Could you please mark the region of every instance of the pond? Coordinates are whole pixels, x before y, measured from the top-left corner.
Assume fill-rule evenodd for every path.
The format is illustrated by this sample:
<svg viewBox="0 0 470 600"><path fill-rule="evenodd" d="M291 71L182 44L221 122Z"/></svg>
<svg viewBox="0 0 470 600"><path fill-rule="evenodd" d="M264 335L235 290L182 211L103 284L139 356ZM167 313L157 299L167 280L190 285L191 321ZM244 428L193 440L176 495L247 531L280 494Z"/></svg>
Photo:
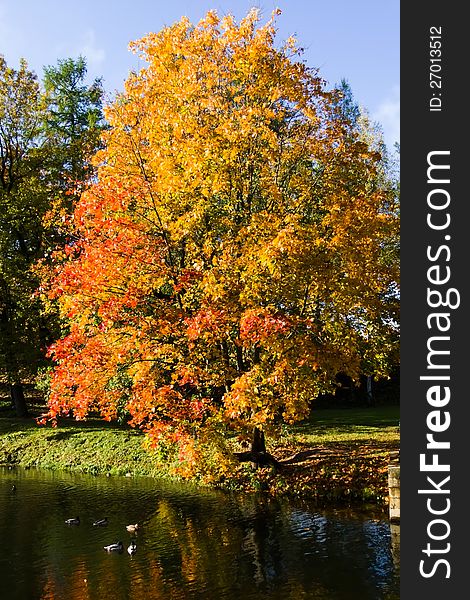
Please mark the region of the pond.
<svg viewBox="0 0 470 600"><path fill-rule="evenodd" d="M325 510L305 502L280 501L251 495L230 494L144 478L86 476L68 473L0 467L0 574L2 598L25 600L121 600L238 599L394 600L399 598L399 527L389 525L387 514L347 509ZM103 547L119 541L123 543L123 552L107 552ZM126 552L132 538L137 548L133 556ZM79 516L80 525L66 525L65 520ZM126 525L139 523L136 533L127 532ZM107 518L107 526L93 526L94 521Z"/></svg>

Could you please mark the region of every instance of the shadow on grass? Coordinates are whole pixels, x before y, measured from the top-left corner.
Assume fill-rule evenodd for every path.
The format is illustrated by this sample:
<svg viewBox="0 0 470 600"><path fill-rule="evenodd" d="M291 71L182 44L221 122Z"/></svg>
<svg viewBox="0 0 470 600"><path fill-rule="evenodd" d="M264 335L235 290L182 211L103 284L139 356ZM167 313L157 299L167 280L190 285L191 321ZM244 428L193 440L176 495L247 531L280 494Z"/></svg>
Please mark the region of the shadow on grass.
<svg viewBox="0 0 470 600"><path fill-rule="evenodd" d="M345 431L350 431L352 427L359 431L361 430L366 431L371 428L377 428L398 427L400 416L399 405L366 408L362 407L357 408L331 409L313 409L309 418L295 426L299 430L314 430L317 432L328 432L328 430L334 429L339 432Z"/></svg>
<svg viewBox="0 0 470 600"><path fill-rule="evenodd" d="M278 461L285 466L294 465L305 462L305 461L318 456L318 450L307 450L298 452L293 456L287 459L282 460Z"/></svg>

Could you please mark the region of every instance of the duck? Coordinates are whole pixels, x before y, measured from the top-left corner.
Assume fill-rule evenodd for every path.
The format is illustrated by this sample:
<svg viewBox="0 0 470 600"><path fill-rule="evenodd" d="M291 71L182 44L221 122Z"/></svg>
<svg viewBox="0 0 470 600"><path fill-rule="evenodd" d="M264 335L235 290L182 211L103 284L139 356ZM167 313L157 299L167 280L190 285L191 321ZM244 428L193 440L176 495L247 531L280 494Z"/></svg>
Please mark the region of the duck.
<svg viewBox="0 0 470 600"><path fill-rule="evenodd" d="M137 531L139 529L139 525L137 523L135 524L131 524L126 526L127 531L132 533Z"/></svg>
<svg viewBox="0 0 470 600"><path fill-rule="evenodd" d="M15 484L14 483L11 487L11 491L14 492L16 492L16 488L17 489Z"/></svg>
<svg viewBox="0 0 470 600"><path fill-rule="evenodd" d="M128 546L127 551L131 556L136 553L137 547L135 540L131 540L129 547Z"/></svg>
<svg viewBox="0 0 470 600"><path fill-rule="evenodd" d="M78 516L74 518L70 518L64 521L68 525L79 525L80 523L80 519Z"/></svg>
<svg viewBox="0 0 470 600"><path fill-rule="evenodd" d="M123 544L121 540L117 542L103 547L108 552L122 552L123 548Z"/></svg>
<svg viewBox="0 0 470 600"><path fill-rule="evenodd" d="M106 516L105 518L97 520L93 522L93 526L107 526L108 524L108 520Z"/></svg>

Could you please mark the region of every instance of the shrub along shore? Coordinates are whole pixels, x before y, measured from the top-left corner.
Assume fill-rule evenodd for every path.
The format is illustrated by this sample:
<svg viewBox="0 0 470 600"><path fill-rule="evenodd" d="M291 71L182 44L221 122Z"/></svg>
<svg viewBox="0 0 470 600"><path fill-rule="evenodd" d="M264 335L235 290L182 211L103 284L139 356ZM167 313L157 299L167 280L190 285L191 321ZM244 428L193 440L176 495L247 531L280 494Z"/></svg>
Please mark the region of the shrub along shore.
<svg viewBox="0 0 470 600"><path fill-rule="evenodd" d="M310 419L284 430L280 438L267 444L269 452L275 456L281 466L277 472L271 466L256 469L249 463L240 464L227 476L212 483L215 488L251 492L261 491L272 495L311 498L323 503L366 502L385 506L388 502L387 471L391 459L399 448L399 406L382 406L372 408L326 409L313 410ZM0 409L0 465L66 470L90 474L110 476L144 476L169 478L170 474L156 453L145 448L145 438L142 433L129 427L96 419L79 422L69 419L61 419L58 427L38 426L34 418L16 419L4 406Z"/></svg>

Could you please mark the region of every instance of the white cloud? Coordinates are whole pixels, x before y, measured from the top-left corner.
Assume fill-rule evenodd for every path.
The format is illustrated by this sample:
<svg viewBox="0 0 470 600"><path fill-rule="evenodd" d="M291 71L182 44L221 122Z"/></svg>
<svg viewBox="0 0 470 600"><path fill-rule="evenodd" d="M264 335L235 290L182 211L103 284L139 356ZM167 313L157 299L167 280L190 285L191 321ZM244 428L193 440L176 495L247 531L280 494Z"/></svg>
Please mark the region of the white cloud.
<svg viewBox="0 0 470 600"><path fill-rule="evenodd" d="M400 142L400 91L399 86L394 86L391 92L379 105L373 114L372 119L379 122L382 127L385 141L391 148L395 142Z"/></svg>
<svg viewBox="0 0 470 600"><path fill-rule="evenodd" d="M82 43L78 50L78 54L83 55L87 60L87 64L90 69L93 70L97 69L104 61L106 57L106 54L104 49L97 46L95 33L92 29L88 29L84 34Z"/></svg>

